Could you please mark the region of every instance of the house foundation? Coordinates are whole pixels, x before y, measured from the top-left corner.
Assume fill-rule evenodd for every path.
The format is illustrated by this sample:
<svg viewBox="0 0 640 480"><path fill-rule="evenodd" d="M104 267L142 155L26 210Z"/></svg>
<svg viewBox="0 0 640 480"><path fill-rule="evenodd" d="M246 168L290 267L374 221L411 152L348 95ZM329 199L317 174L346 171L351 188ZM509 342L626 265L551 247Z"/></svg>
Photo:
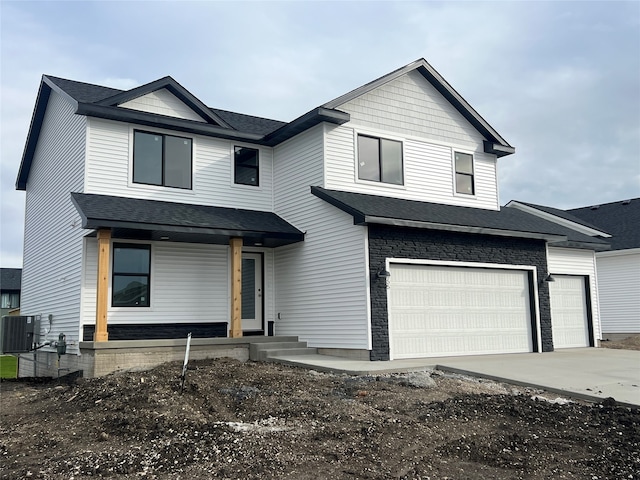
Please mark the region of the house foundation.
<svg viewBox="0 0 640 480"><path fill-rule="evenodd" d="M187 339L163 339L159 340L131 340L100 342L79 342L80 355L62 355L58 357L57 352L43 351L21 354L19 358L19 377L56 377L80 371L85 378L99 377L114 373L130 371L144 371L155 367L163 363L184 360ZM255 343L297 341L297 337L259 337L226 338L195 338L191 340L189 361L217 358L231 358L243 362L248 361L250 344Z"/></svg>

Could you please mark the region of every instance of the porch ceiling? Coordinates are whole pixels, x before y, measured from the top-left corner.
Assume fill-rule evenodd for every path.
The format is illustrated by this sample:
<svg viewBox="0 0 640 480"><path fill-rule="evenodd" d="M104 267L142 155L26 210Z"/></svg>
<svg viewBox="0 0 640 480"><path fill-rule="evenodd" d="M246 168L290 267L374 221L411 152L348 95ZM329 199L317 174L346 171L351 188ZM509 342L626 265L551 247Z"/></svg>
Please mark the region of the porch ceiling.
<svg viewBox="0 0 640 480"><path fill-rule="evenodd" d="M276 247L304 241L304 234L274 213L258 211L139 199L92 194L72 193L71 198L82 219L82 228L89 229L112 228L112 238L117 238L215 244L228 244L231 237L242 237L245 245L261 245L267 247Z"/></svg>

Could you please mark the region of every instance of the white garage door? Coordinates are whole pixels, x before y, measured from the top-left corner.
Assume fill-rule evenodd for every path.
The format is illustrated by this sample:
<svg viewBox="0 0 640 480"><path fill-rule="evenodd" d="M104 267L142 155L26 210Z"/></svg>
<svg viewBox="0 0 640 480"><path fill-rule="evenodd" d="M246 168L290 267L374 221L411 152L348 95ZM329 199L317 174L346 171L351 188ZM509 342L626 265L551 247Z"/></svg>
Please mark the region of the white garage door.
<svg viewBox="0 0 640 480"><path fill-rule="evenodd" d="M390 268L389 307L390 348L391 359L481 354L531 352L533 348L528 274L526 271L408 264L392 264Z"/></svg>
<svg viewBox="0 0 640 480"><path fill-rule="evenodd" d="M569 348L589 346L588 321L586 302L585 280L583 276L553 275L554 281L549 283L551 304L552 327L554 348Z"/></svg>

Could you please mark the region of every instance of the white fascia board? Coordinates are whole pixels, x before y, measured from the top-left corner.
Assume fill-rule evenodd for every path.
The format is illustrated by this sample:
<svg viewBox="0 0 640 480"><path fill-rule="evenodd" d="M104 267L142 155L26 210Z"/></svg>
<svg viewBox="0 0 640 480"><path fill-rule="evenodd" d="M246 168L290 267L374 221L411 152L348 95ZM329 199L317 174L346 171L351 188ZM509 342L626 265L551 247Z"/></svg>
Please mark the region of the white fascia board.
<svg viewBox="0 0 640 480"><path fill-rule="evenodd" d="M567 236L541 233L516 231L494 229L483 227L463 226L419 221L385 218L383 217L365 216L364 223L370 223L381 224L406 227L441 230L467 233L482 234L497 236L523 238L542 239L550 242L561 241L567 241Z"/></svg>
<svg viewBox="0 0 640 480"><path fill-rule="evenodd" d="M512 201L507 204L508 207L516 208L527 213L537 216L544 219L571 229L589 236L598 236L606 238L613 236L603 231L597 230L557 216L523 204L516 201Z"/></svg>

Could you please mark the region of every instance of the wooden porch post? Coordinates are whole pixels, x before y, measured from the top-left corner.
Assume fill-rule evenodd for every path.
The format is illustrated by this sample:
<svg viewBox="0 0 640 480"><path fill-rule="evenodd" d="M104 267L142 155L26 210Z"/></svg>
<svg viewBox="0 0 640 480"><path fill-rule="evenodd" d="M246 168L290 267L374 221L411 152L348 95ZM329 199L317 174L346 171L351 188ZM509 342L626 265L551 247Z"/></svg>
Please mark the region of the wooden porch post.
<svg viewBox="0 0 640 480"><path fill-rule="evenodd" d="M243 242L242 238L230 238L231 256L231 311L230 338L239 338L243 336L242 331L241 317L242 295L242 248Z"/></svg>
<svg viewBox="0 0 640 480"><path fill-rule="evenodd" d="M94 334L94 342L99 342L108 341L107 322L108 290L110 270L110 245L111 233L110 229L100 229L97 236L98 240L98 263L96 301L96 322Z"/></svg>

